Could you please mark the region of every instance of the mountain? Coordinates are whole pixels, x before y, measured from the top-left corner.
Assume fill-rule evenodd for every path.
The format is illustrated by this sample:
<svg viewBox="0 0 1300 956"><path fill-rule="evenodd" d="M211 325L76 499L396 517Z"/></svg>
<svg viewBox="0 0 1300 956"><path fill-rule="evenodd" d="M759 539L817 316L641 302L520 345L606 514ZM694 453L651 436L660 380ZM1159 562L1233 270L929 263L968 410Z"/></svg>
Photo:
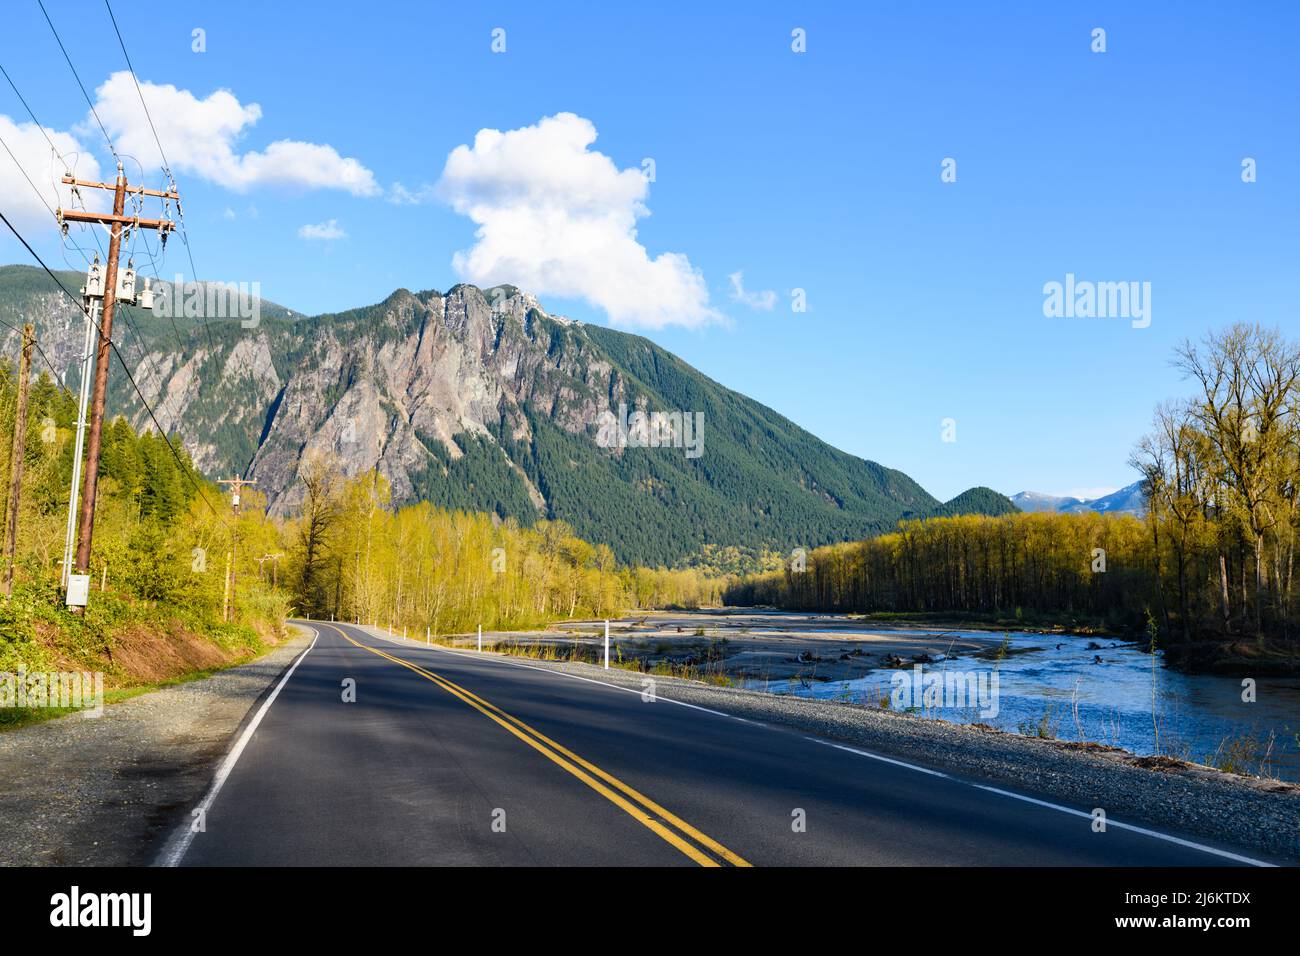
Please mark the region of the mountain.
<svg viewBox="0 0 1300 956"><path fill-rule="evenodd" d="M1020 510L1012 500L989 488L980 486L969 489L947 502L932 509L927 516L942 517L969 514L1002 515Z"/></svg>
<svg viewBox="0 0 1300 956"><path fill-rule="evenodd" d="M540 518L563 519L587 540L608 543L624 562L678 564L717 544L788 551L890 531L900 518L971 511L1001 513L1012 504L989 489L973 489L942 505L904 473L840 452L774 411L715 382L645 338L548 314L533 296L507 285L487 290L460 284L447 292L398 290L378 305L304 318L268 302L255 328L229 320L171 319L129 308L114 329L122 352L163 428L179 436L199 469L208 475L248 472L278 514L291 513L301 500L299 471L307 455L331 455L349 477L375 467L391 481L394 501L428 500L440 506L487 511L528 524ZM37 269L0 267L0 319L12 325L34 320L45 352L59 369L73 365L81 336L81 315ZM150 423L125 375L113 368L108 405L140 428ZM0 347L13 356L18 333L0 325ZM75 292L83 277L69 271L60 277ZM636 413L667 413L647 426Z"/></svg>
<svg viewBox="0 0 1300 956"><path fill-rule="evenodd" d="M1022 511L1054 511L1068 513L1091 511L1103 513L1123 513L1142 517L1146 511L1146 500L1139 481L1099 498L1086 500L1067 496L1055 496L1034 492L1022 492L1012 496L1009 500Z"/></svg>
<svg viewBox="0 0 1300 956"><path fill-rule="evenodd" d="M1055 496L1036 492L1024 491L1011 496L1010 501L1020 510L1024 512L1059 511L1075 505L1082 504L1082 499L1066 496Z"/></svg>
<svg viewBox="0 0 1300 956"><path fill-rule="evenodd" d="M1146 512L1146 500L1140 480L1107 495L1061 509L1068 512L1087 510L1104 513L1124 513L1142 517Z"/></svg>

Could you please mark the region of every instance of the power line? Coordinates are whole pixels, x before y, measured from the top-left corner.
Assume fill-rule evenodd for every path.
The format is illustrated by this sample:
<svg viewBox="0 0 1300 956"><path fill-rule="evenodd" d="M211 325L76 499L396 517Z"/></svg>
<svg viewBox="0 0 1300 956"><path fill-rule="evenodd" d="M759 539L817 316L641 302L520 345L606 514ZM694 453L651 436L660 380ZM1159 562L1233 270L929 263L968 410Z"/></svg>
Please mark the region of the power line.
<svg viewBox="0 0 1300 956"><path fill-rule="evenodd" d="M164 378L144 345L144 339L124 307L122 316L135 337L142 364L146 363L151 367L153 375L161 389ZM33 190L53 217L55 213L41 194L39 189L30 178L6 142L0 137L0 144L10 156ZM169 318L176 336L182 359L184 358L184 349L177 329L169 311ZM103 249L97 234L92 231L92 235L102 255ZM150 260L154 258L150 252ZM157 276L156 264L154 270Z"/></svg>
<svg viewBox="0 0 1300 956"><path fill-rule="evenodd" d="M175 182L170 166L127 50L119 27L110 4L105 0L105 5L107 9L139 98L163 162L163 171L167 177L169 186L174 188ZM174 317L169 309L168 317L178 344L182 361L185 356L185 349ZM145 238L144 242L154 273L154 277L161 283L156 261ZM183 216L180 216L180 203L177 199L178 215L181 220L183 238L189 255L188 241L184 234ZM190 259L191 269L197 282L197 275L191 254ZM133 242L141 231L137 230L132 235ZM143 168L138 159L136 165L140 165L143 179ZM165 252L165 236L162 246ZM211 337L209 332L209 340L211 345Z"/></svg>
<svg viewBox="0 0 1300 956"><path fill-rule="evenodd" d="M160 384L160 389L164 378L149 353L145 351L144 339L124 307L122 313L124 319L135 337L142 362L150 365L154 376ZM178 353L183 363L185 356L185 348L170 309L168 317L178 345ZM161 284L162 280L158 273L157 263L148 247L147 240L144 240L147 254L156 280ZM96 245L102 255L106 255L97 233L91 226ZM133 230L131 234L132 252L137 238L145 231L141 230ZM138 216L141 207L139 197L135 197L136 205L136 213ZM143 179L143 166L136 160L138 166L140 166ZM129 255L129 263L134 261ZM85 205L83 200L83 210Z"/></svg>
<svg viewBox="0 0 1300 956"><path fill-rule="evenodd" d="M53 156L58 158L67 173L71 172L65 157L58 149L45 126L41 123L5 68L0 63L0 72L8 83L17 98L22 104L33 124L42 134L50 148ZM55 211L50 206L7 144L4 144L6 150L48 210L54 215ZM89 257L81 246L74 241L72 245L88 263Z"/></svg>
<svg viewBox="0 0 1300 956"><path fill-rule="evenodd" d="M0 64L0 73L2 73L17 97L24 107L33 122L42 133L51 147L54 153L62 158L43 124L39 122L31 108L14 83L2 64Z"/></svg>
<svg viewBox="0 0 1300 956"><path fill-rule="evenodd" d="M151 115L149 111L139 83L111 6L107 0L104 1L107 9L134 84L143 107L156 143L163 161L163 169L170 181L172 177L170 166Z"/></svg>
<svg viewBox="0 0 1300 956"><path fill-rule="evenodd" d="M43 203L52 216L55 215L54 209L50 207L49 203L41 193L39 189L31 179L16 156L1 136L0 139L0 144L10 156L14 163L37 195L38 199Z"/></svg>
<svg viewBox="0 0 1300 956"><path fill-rule="evenodd" d="M50 216L57 215L42 194L39 188L27 174L27 170L19 163L18 158L10 148L3 138L0 138L0 146L3 146L5 151L9 153L9 157L13 160L14 165L18 166L18 171L26 180L32 191L48 211ZM144 338L132 322L123 310L123 317L125 317L127 326L135 334L136 346L140 353L140 362L151 364L153 375L157 381L162 382L162 374L153 359L144 348ZM177 326L169 310L168 316L179 352L182 357L185 356L185 344L181 340L181 331ZM153 256L153 252L148 249L148 243L146 240L146 249L153 268L153 277L162 282L161 278L157 272L157 262ZM91 234L95 241L95 246L99 248L100 255L104 255L104 249L99 240L99 233L95 232L94 228L91 228ZM19 101L22 99L22 94L19 94L18 89L6 71L5 78L9 80L9 85L18 96ZM74 246L88 262L88 257L81 247L74 244ZM36 121L36 117L32 113L32 120L43 132L45 127L40 127L40 122ZM49 139L49 134L45 134L45 138L51 147L55 146L53 140ZM26 100L23 100L23 105L26 105Z"/></svg>
<svg viewBox="0 0 1300 956"><path fill-rule="evenodd" d="M105 0L105 5L111 20L139 98L163 162L163 170L169 181L169 185L174 187L175 182L168 159L143 93L109 0ZM182 242L185 248L194 281L199 281L186 228L182 207L178 198L177 203L177 215L180 226ZM215 347L205 314L200 323L204 330L211 351L215 353ZM172 318L173 328L175 323Z"/></svg>
<svg viewBox="0 0 1300 956"><path fill-rule="evenodd" d="M72 73L86 100L104 136L115 159L119 158L116 149L87 91L78 74L57 30L44 6L42 0L37 0L38 4L43 13Z"/></svg>
<svg viewBox="0 0 1300 956"><path fill-rule="evenodd" d="M42 10L59 45L77 82L83 93L97 121L114 156L118 158L118 154L112 141L99 117L94 105L90 100L82 83L55 28L48 14L40 0L38 0ZM144 98L137 79L115 18L113 15L111 7L109 7L109 14L111 19L121 47L133 80L142 103L144 106ZM34 114L17 88L16 85L6 71L5 76L15 93L26 108L33 121L42 131L54 152L58 155L57 149L43 127L36 118ZM145 110L150 126L153 131L155 140L159 147L164 163L164 171L167 175L171 185L175 184L164 152L160 142L151 116L148 112L147 106L145 106ZM174 318L169 311L168 318L178 345L179 353L183 361L186 350ZM160 283L163 281L159 274L156 260L150 251L149 257L154 274L154 278ZM98 235L92 228L92 234L101 253L103 255L103 248L99 241ZM128 320L128 323L139 340L142 338L134 327ZM143 346L140 346L142 359L149 360L144 353ZM161 381L161 378L155 366L154 373ZM193 261L191 255L191 267L193 271ZM182 230L184 230L184 224L182 218ZM187 243L187 254L188 252L188 241Z"/></svg>
<svg viewBox="0 0 1300 956"><path fill-rule="evenodd" d="M73 73L73 77L77 82L77 86L81 87L82 94L86 99L86 103L91 110L95 115L95 122L98 122L100 131L104 134L104 139L107 140L109 151L113 153L114 159L121 159L117 154L117 148L113 146L113 138L108 136L108 131L99 117L99 111L95 107L86 91L85 83L82 83L81 78L73 64L72 57L68 56L68 49L64 48L64 43L59 35L59 30L55 30L55 23L49 18L49 14L41 0L36 0L41 12L45 14L45 22L49 23L49 30L55 35L55 39L64 55L64 59L68 62L68 67ZM162 376L152 358L144 348L144 337L140 335L139 330L126 314L125 310L123 310L123 317L125 317L127 326L134 334L136 341L136 347L139 351L142 362L147 363L151 366L153 375L159 383L160 389L162 384ZM140 83L135 77L135 68L131 64L131 57L126 51L126 44L122 42L122 31L117 29L117 18L113 16L113 7L108 7L108 16L113 22L113 30L117 35L117 41L122 48L122 56L126 56L126 64L131 73L131 82L135 82L135 91L140 97L140 104L144 105L144 95L140 88ZM9 80L9 86L13 88L14 94L17 94L18 98L27 109L27 113L35 124L40 127L51 148L55 148L55 153L59 152L53 143L53 139L49 139L49 134L44 132L44 128L36 118L30 107L27 107L27 102L18 91L18 87L9 76L7 71L4 78ZM157 130L153 123L153 117L148 115L148 107L144 107L144 113L148 119L149 123L149 129L153 129L153 138L159 145L159 151L162 155L162 162L164 171L170 180L170 185L175 185L175 181L172 178L172 170L168 169L169 164L166 160L166 153L162 153L162 148L162 144L157 137ZM185 358L185 342L181 342L181 330L178 329L173 316L169 310L168 315L168 320L172 328L172 332L175 337L175 344L182 359ZM153 269L153 275L160 283L162 279L157 270L157 263L150 251L149 256ZM100 245L99 234L95 232L94 228L91 228L91 234L95 239L95 246L99 248L100 254L103 255L104 249L103 245ZM26 181L30 183L32 187L35 191L35 183L32 183L30 178ZM49 203L45 203L45 208L49 209ZM108 4L108 0L105 0L105 8ZM40 195L40 191L36 190L36 194ZM139 165L139 160L136 160L136 165ZM22 175L26 177L25 169ZM14 163L17 163L18 159L14 159ZM143 165L140 168L143 174ZM118 347L114 345L114 351ZM118 359L121 359L121 355L118 355ZM4 148L8 151L8 146ZM125 367L125 361L122 366ZM179 208L179 201L177 205Z"/></svg>
<svg viewBox="0 0 1300 956"><path fill-rule="evenodd" d="M213 513L224 520L223 516L215 508L207 497L202 488L194 479L192 474L193 466L185 464L171 443L170 438L157 419L153 410L135 380L117 345L110 338L109 343L133 388L161 437L184 474ZM5 215L0 211L0 218L61 291L74 303L81 312L89 317L91 322L102 334L102 330L89 311L62 283Z"/></svg>
<svg viewBox="0 0 1300 956"><path fill-rule="evenodd" d="M33 344L42 359L50 370L53 381L71 397L72 395L71 391L61 380L60 374L48 357L40 345L39 340L33 338ZM3 319L0 319L0 324L12 330L21 334L21 330L16 326Z"/></svg>

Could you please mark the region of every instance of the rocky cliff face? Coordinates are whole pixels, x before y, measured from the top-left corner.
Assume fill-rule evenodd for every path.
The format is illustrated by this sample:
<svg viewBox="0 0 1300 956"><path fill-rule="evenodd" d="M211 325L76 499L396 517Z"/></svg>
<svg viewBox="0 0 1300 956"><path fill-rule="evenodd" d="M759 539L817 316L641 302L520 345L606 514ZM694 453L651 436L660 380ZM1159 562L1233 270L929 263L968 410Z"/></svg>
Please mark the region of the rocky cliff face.
<svg viewBox="0 0 1300 956"><path fill-rule="evenodd" d="M163 429L178 436L200 470L210 476L250 473L277 515L292 514L302 499L300 472L310 455L330 456L348 477L376 468L391 482L394 501L429 500L440 506L490 511L528 524L540 517L568 520L588 540L607 542L623 560L671 564L718 544L784 549L850 539L890 528L902 516L929 513L940 504L904 474L835 450L773 411L712 381L646 339L550 315L530 294L508 286L485 290L462 284L445 293L397 291L378 305L303 319L267 302L252 329L230 319L205 322L126 311L116 325L115 340ZM81 316L42 273L23 267L0 267L0 318L14 327L33 320L45 351L73 389L82 332ZM620 409L686 414L702 423L700 454L669 447L610 447L600 431ZM138 429L153 426L133 387L115 363L110 374L109 412L125 414ZM0 350L15 355L18 334L0 324ZM66 272L63 284L76 291L82 277ZM972 508L983 509L986 497L974 496Z"/></svg>
<svg viewBox="0 0 1300 956"><path fill-rule="evenodd" d="M271 402L275 405L265 437L252 461L251 475L272 492L273 509L286 512L298 504L297 469L308 454L334 455L348 476L377 467L391 482L395 499L408 500L416 494L415 477L438 460L429 443L439 441L453 462L464 455L459 443L465 435L491 436L502 429L516 442L530 443L533 435L524 406L541 413L571 433L582 433L620 392L611 364L596 357L575 324L547 315L532 296L507 288L484 291L462 284L446 294L397 292L373 311L304 321L298 330L305 344L296 361L297 371ZM540 492L529 482L529 493L540 510L546 506Z"/></svg>
<svg viewBox="0 0 1300 956"><path fill-rule="evenodd" d="M275 513L289 513L302 497L296 479L303 459L313 452L333 456L348 477L377 467L392 483L395 500L414 496L413 476L431 466L430 439L440 442L453 462L462 456L456 436L488 435L503 423L513 441L531 442L531 430L522 406L538 409L570 432L582 432L620 391L611 364L593 355L576 322L548 315L533 296L507 286L487 291L463 284L445 293L399 291L377 306L339 314L291 320L275 316L248 330L229 320L175 331L167 320L133 310L117 321L114 338L162 428L179 436L198 467L207 474L248 471L268 495ZM24 293L23 284L42 282L20 266L0 271L0 316L15 326L34 319L44 349L70 389L76 388L83 319L62 293L41 290ZM140 430L154 425L116 364L111 371L110 405ZM0 345L7 354L16 351L18 334L0 327ZM67 272L59 277L75 293L82 277ZM539 510L546 509L542 495L529 483L529 492Z"/></svg>

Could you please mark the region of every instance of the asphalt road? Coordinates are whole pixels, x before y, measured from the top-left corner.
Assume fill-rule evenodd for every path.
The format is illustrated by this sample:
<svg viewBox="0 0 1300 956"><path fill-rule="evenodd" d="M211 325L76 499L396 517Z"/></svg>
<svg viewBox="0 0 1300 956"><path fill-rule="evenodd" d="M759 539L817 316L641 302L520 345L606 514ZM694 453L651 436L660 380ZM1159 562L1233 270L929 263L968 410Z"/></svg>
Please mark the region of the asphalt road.
<svg viewBox="0 0 1300 956"><path fill-rule="evenodd" d="M1195 846L1114 826L1095 833L1086 809L1049 806L813 740L796 731L767 726L542 669L512 659L392 642L351 626L303 622L319 635L222 766L194 824L177 831L159 861L171 865L562 865L635 866L712 865L1226 865L1235 861ZM344 702L347 680L355 681L355 702Z"/></svg>

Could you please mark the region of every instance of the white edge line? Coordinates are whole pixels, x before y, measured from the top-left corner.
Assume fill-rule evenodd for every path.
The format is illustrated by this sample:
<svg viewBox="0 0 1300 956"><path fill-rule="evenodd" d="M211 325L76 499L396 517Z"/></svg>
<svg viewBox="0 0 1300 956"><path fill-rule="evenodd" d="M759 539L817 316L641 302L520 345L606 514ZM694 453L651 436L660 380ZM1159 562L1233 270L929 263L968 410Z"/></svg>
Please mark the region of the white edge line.
<svg viewBox="0 0 1300 956"><path fill-rule="evenodd" d="M1131 824L1125 823L1106 817L1106 826L1113 826L1146 836L1191 848L1207 853L1258 867L1274 868L1278 865L1259 860ZM1083 818L1091 818L1092 814L991 786L972 782L968 784L979 789Z"/></svg>
<svg viewBox="0 0 1300 956"><path fill-rule="evenodd" d="M498 663L532 670L606 687L628 693L640 695L643 691L569 673L531 665L509 659L502 655L486 651L481 656L478 652L462 651L438 645L427 645L409 638L403 639L375 633L368 626L348 625L362 629L374 636L401 646L403 640L419 649L432 650L480 660L489 659ZM701 706L661 696L656 693L655 700L674 704L695 710L757 726L768 726L757 721Z"/></svg>
<svg viewBox="0 0 1300 956"><path fill-rule="evenodd" d="M955 781L960 783L964 782L945 773L893 758L887 757L856 748L813 737L805 736L806 740L848 752L882 762L888 763L921 773Z"/></svg>
<svg viewBox="0 0 1300 956"><path fill-rule="evenodd" d="M949 780L959 784L1090 820L1092 814L1072 808L957 777L915 764L826 740L805 735L805 740L917 772ZM1135 825L1124 823L1108 817L1106 823L1111 826L1257 867L1276 867L1277 865ZM636 694L637 690L577 675L509 660L494 653L490 658L499 663L548 673ZM769 725L720 711L655 695L656 699L715 715L770 729ZM483 660L486 655L461 651L435 645L426 645L405 637L410 644L420 647ZM381 634L373 634L381 639L397 644L400 640ZM372 629L361 625L368 633Z"/></svg>
<svg viewBox="0 0 1300 956"><path fill-rule="evenodd" d="M907 762L817 738L805 736L806 740L876 760L892 764L918 772L950 780L963 785L1081 818L1093 819L1090 813L989 785L967 780ZM1277 865L1135 825L1126 823L1107 817L1105 824L1153 838L1258 867L1276 867Z"/></svg>
<svg viewBox="0 0 1300 956"><path fill-rule="evenodd" d="M314 647L320 633L313 627L313 641L296 659L264 702L221 764L207 793L196 809L206 813L216 798L245 748L273 703L300 663ZM193 841L195 834L190 820L181 824L180 831L171 838L157 865L163 867L177 867Z"/></svg>

